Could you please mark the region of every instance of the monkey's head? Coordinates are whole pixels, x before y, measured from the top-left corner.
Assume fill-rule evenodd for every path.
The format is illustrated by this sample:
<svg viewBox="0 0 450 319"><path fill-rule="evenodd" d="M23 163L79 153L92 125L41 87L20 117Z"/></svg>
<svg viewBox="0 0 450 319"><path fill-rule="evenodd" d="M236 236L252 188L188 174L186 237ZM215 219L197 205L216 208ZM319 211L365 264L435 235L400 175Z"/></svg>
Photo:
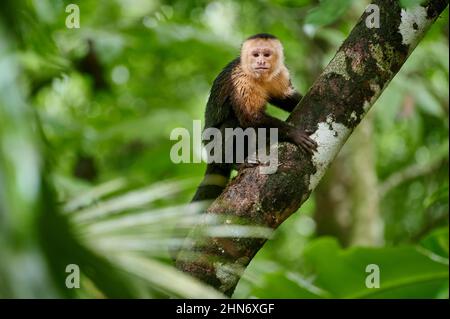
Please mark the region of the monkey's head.
<svg viewBox="0 0 450 319"><path fill-rule="evenodd" d="M248 38L243 44L241 48L241 64L244 72L256 78L270 78L279 73L281 68L284 63L284 57L282 44L275 36L268 34L258 34Z"/></svg>

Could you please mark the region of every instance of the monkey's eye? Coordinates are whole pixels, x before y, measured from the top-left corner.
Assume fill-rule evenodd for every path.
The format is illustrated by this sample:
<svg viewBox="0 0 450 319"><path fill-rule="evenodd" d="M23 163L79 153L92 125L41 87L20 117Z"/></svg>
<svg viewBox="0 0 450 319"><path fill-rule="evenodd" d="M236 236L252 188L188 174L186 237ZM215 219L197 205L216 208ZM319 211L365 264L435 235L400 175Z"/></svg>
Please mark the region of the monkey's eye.
<svg viewBox="0 0 450 319"><path fill-rule="evenodd" d="M253 57L258 57L260 55L257 53L253 53Z"/></svg>
<svg viewBox="0 0 450 319"><path fill-rule="evenodd" d="M270 57L270 53L266 53L265 52L264 57Z"/></svg>

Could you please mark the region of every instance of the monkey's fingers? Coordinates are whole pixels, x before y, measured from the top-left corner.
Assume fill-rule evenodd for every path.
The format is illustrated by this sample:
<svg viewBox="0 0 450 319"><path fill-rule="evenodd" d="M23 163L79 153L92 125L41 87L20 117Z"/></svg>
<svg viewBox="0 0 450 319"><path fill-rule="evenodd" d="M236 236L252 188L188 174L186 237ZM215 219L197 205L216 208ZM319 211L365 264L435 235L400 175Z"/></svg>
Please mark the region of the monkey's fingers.
<svg viewBox="0 0 450 319"><path fill-rule="evenodd" d="M301 142L301 146L303 150L312 155L317 148L317 143L309 138L310 137L302 137Z"/></svg>
<svg viewBox="0 0 450 319"><path fill-rule="evenodd" d="M259 161L255 163L252 163L245 161L241 163L240 163L236 166L237 170L246 169L248 168L252 168L256 167L261 164Z"/></svg>
<svg viewBox="0 0 450 319"><path fill-rule="evenodd" d="M317 143L308 136L308 134L303 131L299 130L297 130L293 136L293 140L297 146L307 153L311 154L311 156L316 149L317 149Z"/></svg>
<svg viewBox="0 0 450 319"><path fill-rule="evenodd" d="M301 143L300 147L303 152L312 156L314 151L311 149L312 148L306 145L302 144Z"/></svg>
<svg viewBox="0 0 450 319"><path fill-rule="evenodd" d="M313 155L314 151L314 149L309 145L305 143L301 143L303 144L300 144L300 146L303 151L308 154Z"/></svg>
<svg viewBox="0 0 450 319"><path fill-rule="evenodd" d="M317 142L310 138L308 135L304 134L303 136L302 134L302 140L309 145L315 150L316 150L318 146Z"/></svg>

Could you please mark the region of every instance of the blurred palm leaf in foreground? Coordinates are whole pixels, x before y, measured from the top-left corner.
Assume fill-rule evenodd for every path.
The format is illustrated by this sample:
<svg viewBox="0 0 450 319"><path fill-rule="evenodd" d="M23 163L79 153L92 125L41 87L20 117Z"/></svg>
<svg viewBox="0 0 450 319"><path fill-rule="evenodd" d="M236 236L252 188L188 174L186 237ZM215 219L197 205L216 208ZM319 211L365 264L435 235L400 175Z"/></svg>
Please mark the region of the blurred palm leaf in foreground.
<svg viewBox="0 0 450 319"><path fill-rule="evenodd" d="M39 122L28 106L23 94L17 57L14 53L14 41L9 41L0 23L0 35L3 40L0 49L0 78L0 290L0 297L13 298L80 297L160 297L174 296L194 298L222 297L220 293L179 272L160 260L171 243L174 221L190 220L185 226L196 221L194 214L199 211L199 206L171 207L160 209L148 208L155 201L186 189L186 183L180 182L160 184L141 190L125 192L115 197L100 201L105 196L126 186L123 180L114 181L92 188L66 203L63 209L57 206L48 164L44 159L39 130ZM82 272L81 289L69 289L65 286L67 265L76 264ZM148 209L135 214L123 212L135 212L139 209ZM108 220L109 216L115 216L115 220Z"/></svg>

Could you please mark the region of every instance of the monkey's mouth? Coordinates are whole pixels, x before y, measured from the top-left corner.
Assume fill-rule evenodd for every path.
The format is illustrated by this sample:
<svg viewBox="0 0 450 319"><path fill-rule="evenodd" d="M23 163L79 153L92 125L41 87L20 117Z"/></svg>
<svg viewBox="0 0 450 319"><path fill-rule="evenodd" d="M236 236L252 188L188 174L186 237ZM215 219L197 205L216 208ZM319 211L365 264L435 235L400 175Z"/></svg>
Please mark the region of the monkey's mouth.
<svg viewBox="0 0 450 319"><path fill-rule="evenodd" d="M256 67L255 70L267 70L270 68L266 67Z"/></svg>

